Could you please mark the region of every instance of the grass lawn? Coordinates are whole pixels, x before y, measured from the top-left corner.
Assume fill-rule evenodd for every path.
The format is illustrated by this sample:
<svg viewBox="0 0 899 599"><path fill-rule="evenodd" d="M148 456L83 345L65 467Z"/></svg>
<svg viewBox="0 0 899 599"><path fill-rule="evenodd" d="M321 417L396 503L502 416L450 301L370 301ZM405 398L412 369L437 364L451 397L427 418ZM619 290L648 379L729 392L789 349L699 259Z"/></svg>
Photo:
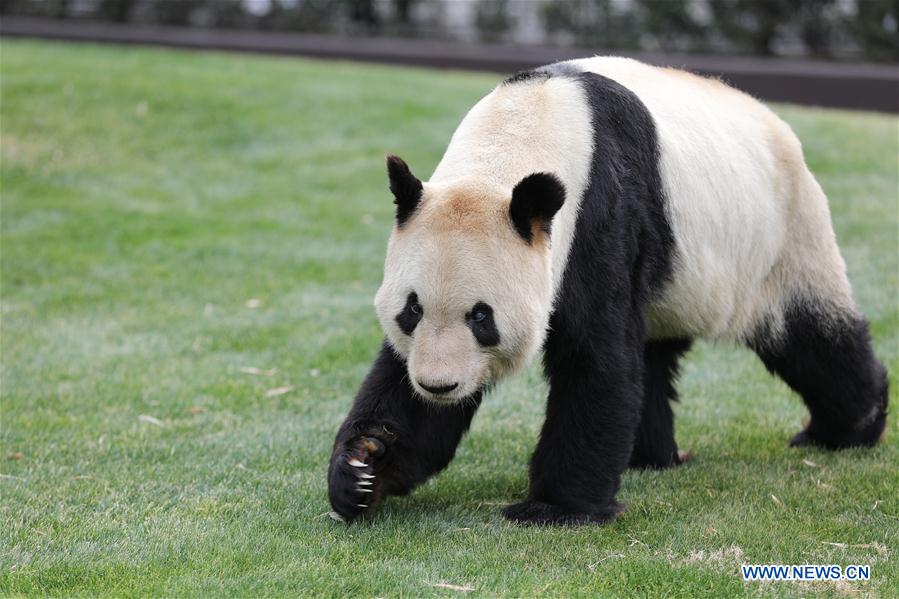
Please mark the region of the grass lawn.
<svg viewBox="0 0 899 599"><path fill-rule="evenodd" d="M786 448L807 415L799 400L746 349L700 343L686 358L677 413L679 444L696 450L696 460L676 471L627 473L620 496L630 511L611 526L574 529L518 528L499 517L500 506L522 496L527 486L527 460L541 424L545 389L536 367L507 382L487 398L453 465L409 497L389 499L372 517L348 527L328 519L325 473L333 436L382 338L371 306L393 213L382 157L396 151L421 175L429 174L465 111L499 80L494 76L245 56L3 40L2 46L2 453L0 457L0 594L458 596L438 583L468 587L474 595L773 595L899 594L899 472L897 292L899 285L896 117L778 106L803 141L809 163L825 188L858 301L871 320L877 351L892 373L892 409L885 443L873 450L834 453ZM870 583L742 583L740 563L871 564Z"/></svg>

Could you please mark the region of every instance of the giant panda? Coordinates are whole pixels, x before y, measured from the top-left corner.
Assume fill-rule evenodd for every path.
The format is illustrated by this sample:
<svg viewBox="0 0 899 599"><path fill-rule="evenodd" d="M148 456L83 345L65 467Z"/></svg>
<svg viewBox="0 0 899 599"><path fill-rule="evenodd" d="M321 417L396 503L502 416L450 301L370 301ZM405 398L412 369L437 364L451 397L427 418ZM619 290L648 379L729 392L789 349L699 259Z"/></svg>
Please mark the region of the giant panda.
<svg viewBox="0 0 899 599"><path fill-rule="evenodd" d="M626 468L666 468L682 462L674 437L672 409L679 358L695 339L727 340L748 346L803 399L812 417L790 443L835 449L876 444L885 428L888 373L873 353L867 322L854 303L823 191L804 162L800 143L787 125L761 103L719 81L619 57L593 57L533 69L506 79L472 108L456 130L443 157L427 182L420 181L400 157L387 157L389 184L396 206L396 220L388 243L383 281L373 302L386 339L335 439L328 475L329 497L337 518L350 521L388 496L405 494L448 464L488 388L541 353L549 391L543 430L530 460L530 488L525 499L502 510L505 517L518 523L575 525L610 521L625 509L615 499Z"/></svg>

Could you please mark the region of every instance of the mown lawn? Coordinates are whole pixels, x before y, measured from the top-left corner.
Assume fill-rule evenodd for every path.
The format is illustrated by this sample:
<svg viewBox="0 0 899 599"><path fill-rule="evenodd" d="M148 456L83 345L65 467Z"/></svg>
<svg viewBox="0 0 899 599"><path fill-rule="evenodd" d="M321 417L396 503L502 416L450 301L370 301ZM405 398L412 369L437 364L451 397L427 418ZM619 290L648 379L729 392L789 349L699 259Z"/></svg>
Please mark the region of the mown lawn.
<svg viewBox="0 0 899 599"><path fill-rule="evenodd" d="M521 529L500 519L499 508L526 492L527 459L540 427L545 389L536 368L504 384L487 399L452 467L407 498L391 499L369 519L346 528L327 517L325 476L330 444L381 337L372 309L392 214L382 158L396 151L424 176L433 168L462 114L498 80L495 76L243 56L3 40L2 47L2 454L0 464L0 593L68 595L269 595L449 596L461 591L433 586L442 583L473 589L472 595L547 596L871 594L899 594L899 476L897 292L899 285L896 117L779 106L802 139L812 168L826 188L858 301L870 318L877 349L894 376L887 442L873 450L835 454L786 448L807 415L799 400L745 349L699 344L686 359L677 414L680 444L695 449L697 459L676 471L627 473L620 496L630 511L612 526L575 529ZM742 583L740 563L871 564L870 583Z"/></svg>

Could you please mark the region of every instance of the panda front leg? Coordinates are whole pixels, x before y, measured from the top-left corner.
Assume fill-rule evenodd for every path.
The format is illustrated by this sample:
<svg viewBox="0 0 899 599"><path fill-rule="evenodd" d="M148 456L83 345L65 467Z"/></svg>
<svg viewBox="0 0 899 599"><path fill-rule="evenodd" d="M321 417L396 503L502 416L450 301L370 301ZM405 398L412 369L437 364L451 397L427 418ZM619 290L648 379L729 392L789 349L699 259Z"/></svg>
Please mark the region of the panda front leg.
<svg viewBox="0 0 899 599"><path fill-rule="evenodd" d="M328 472L329 499L334 511L347 521L352 520L388 496L405 494L444 468L451 460L462 437L467 430L480 402L480 394L457 404L442 406L427 404L415 394L409 383L405 364L385 341L376 360L357 394L350 412L337 432Z"/></svg>
<svg viewBox="0 0 899 599"><path fill-rule="evenodd" d="M553 317L545 348L544 363L550 387L545 421L538 445L531 459L529 495L525 501L506 507L502 512L508 519L525 524L575 525L610 522L625 509L615 498L622 474L628 466L640 413L642 387L643 351L642 317L635 311L634 316L620 324L612 322L586 327L557 313Z"/></svg>

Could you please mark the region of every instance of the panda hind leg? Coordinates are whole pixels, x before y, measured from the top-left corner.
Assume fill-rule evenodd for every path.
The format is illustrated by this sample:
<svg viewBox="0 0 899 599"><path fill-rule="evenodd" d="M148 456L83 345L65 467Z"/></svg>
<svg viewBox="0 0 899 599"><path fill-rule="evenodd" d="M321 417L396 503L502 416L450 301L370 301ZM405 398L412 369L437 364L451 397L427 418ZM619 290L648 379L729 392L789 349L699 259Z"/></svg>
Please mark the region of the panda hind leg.
<svg viewBox="0 0 899 599"><path fill-rule="evenodd" d="M854 311L826 309L822 303L796 303L786 312L784 331L774 340L751 344L767 369L781 378L803 398L811 417L806 427L791 439L791 446L817 446L833 450L861 446L872 446L879 441L885 428L888 399L888 379L886 369L874 354L867 321Z"/></svg>
<svg viewBox="0 0 899 599"><path fill-rule="evenodd" d="M688 339L667 339L647 342L644 351L644 387L641 421L635 436L634 445L629 464L631 468L660 469L676 466L692 458L692 452L679 452L674 437L674 417L670 402L677 401L676 381L679 359L690 348L692 341Z"/></svg>

